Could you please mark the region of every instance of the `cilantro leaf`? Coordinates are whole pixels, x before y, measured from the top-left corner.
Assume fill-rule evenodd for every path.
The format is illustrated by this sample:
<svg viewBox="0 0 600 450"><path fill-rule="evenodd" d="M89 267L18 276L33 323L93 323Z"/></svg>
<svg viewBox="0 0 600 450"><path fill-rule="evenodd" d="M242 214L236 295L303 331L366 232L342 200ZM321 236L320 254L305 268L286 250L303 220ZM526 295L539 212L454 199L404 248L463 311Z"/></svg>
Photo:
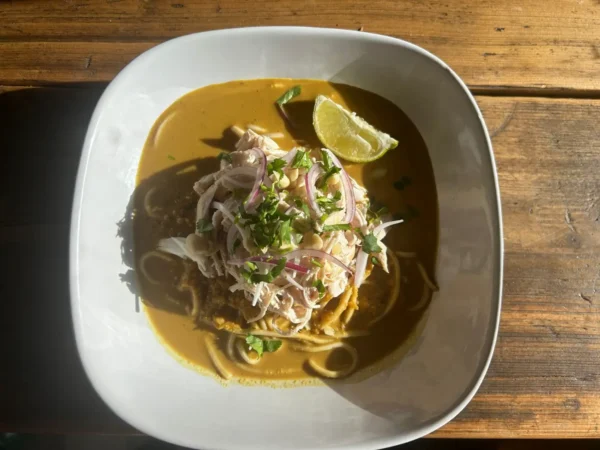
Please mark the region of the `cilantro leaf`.
<svg viewBox="0 0 600 450"><path fill-rule="evenodd" d="M372 232L364 236L363 241L363 245L362 249L367 253L378 253L382 251L382 250L378 243L378 239L376 238Z"/></svg>
<svg viewBox="0 0 600 450"><path fill-rule="evenodd" d="M313 283L313 287L315 287L316 288L318 292L320 297L322 297L325 295L326 289L321 279L317 280Z"/></svg>
<svg viewBox="0 0 600 450"><path fill-rule="evenodd" d="M317 259L313 258L312 257L311 262L312 264L317 267L321 268L323 267L322 265Z"/></svg>
<svg viewBox="0 0 600 450"><path fill-rule="evenodd" d="M282 168L286 166L286 161L280 158L277 158L267 164L267 169L268 175L271 175L276 172L277 173L281 176L283 176L283 172Z"/></svg>
<svg viewBox="0 0 600 450"><path fill-rule="evenodd" d="M335 224L333 225L324 225L323 228L323 232L340 231L350 230L352 225L348 224Z"/></svg>
<svg viewBox="0 0 600 450"><path fill-rule="evenodd" d="M325 172L320 178L316 186L320 189L326 186L328 179L332 177L334 175L342 171L341 170L338 166L333 166L326 170Z"/></svg>
<svg viewBox="0 0 600 450"><path fill-rule="evenodd" d="M298 149L292 161L291 167L300 169L301 168L307 169L307 170L311 168L313 164L308 151Z"/></svg>
<svg viewBox="0 0 600 450"><path fill-rule="evenodd" d="M273 282L281 273L284 269L287 262L286 258L281 258L278 262L276 266L271 269L271 270L264 274L258 272L257 266L253 263L250 263L255 267L248 266L248 262L245 263L249 270L242 269L241 273L245 280L250 283L256 284L260 282L264 282L269 283Z"/></svg>
<svg viewBox="0 0 600 450"><path fill-rule="evenodd" d="M270 274L273 278L274 279L278 277L284 269L287 262L287 258L281 258L278 262L276 266L272 269Z"/></svg>
<svg viewBox="0 0 600 450"><path fill-rule="evenodd" d="M257 353L259 357L261 357L264 351L264 343L262 339L256 336L249 334L246 338L246 343Z"/></svg>
<svg viewBox="0 0 600 450"><path fill-rule="evenodd" d="M334 165L331 156L328 151L322 150L321 149L322 159L322 163L324 170L328 170L335 166Z"/></svg>
<svg viewBox="0 0 600 450"><path fill-rule="evenodd" d="M301 94L301 86L294 86L287 91L279 97L276 101L276 103L280 106L282 106L287 103L295 97Z"/></svg>
<svg viewBox="0 0 600 450"><path fill-rule="evenodd" d="M337 202L341 199L341 191L337 191L332 197L321 196L317 196L316 200L322 210L326 213L331 213L337 211L341 211L343 208L337 206Z"/></svg>
<svg viewBox="0 0 600 450"><path fill-rule="evenodd" d="M207 233L213 230L213 226L211 221L206 219L199 219L196 224L196 230L200 233Z"/></svg>
<svg viewBox="0 0 600 450"><path fill-rule="evenodd" d="M225 161L230 163L232 162L232 158L231 154L225 152L221 152L217 157L218 160L221 161L225 160Z"/></svg>
<svg viewBox="0 0 600 450"><path fill-rule="evenodd" d="M252 350L253 349L261 358L264 352L271 353L275 352L280 348L282 344L282 340L272 339L263 339L255 335L249 334L246 338L246 342Z"/></svg>
<svg viewBox="0 0 600 450"><path fill-rule="evenodd" d="M293 222L289 219L281 222L279 226L279 239L280 247L290 243L291 241L291 233L292 227L291 223Z"/></svg>
<svg viewBox="0 0 600 450"><path fill-rule="evenodd" d="M168 153L167 158L170 160L176 160L176 159L173 155L169 154Z"/></svg>
<svg viewBox="0 0 600 450"><path fill-rule="evenodd" d="M282 340L269 339L271 340L264 340L264 350L267 352L272 353L276 351L280 348L282 344Z"/></svg>

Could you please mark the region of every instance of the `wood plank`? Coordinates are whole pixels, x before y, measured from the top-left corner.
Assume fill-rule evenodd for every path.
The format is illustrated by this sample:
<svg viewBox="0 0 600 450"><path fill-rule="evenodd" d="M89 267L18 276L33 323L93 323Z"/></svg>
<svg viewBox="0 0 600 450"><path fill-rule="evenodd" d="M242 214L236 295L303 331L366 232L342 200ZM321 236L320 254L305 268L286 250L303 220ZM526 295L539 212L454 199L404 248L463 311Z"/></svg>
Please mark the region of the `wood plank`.
<svg viewBox="0 0 600 450"><path fill-rule="evenodd" d="M596 130L600 116L600 101L477 97L489 128L495 134L493 141L499 173L503 210L506 253L503 307L499 339L492 364L480 391L464 412L435 435L445 437L537 437L541 438L600 437L600 177L600 133Z"/></svg>
<svg viewBox="0 0 600 450"><path fill-rule="evenodd" d="M600 133L595 131L600 119L600 101L485 97L477 97L492 132L501 183L506 245L505 290L500 333L494 359L480 391L463 413L433 436L451 438L529 438L600 437L600 177ZM69 320L67 246L73 183L85 127L102 89L28 89L4 91L0 87L0 122L4 127L0 137L0 148L6 149L0 171L0 263L7 269L0 272L3 297L15 300L0 303L0 316L13 318L0 329L0 342L22 342L3 352L3 369L0 373L0 430L29 431L128 433L135 432L109 411L92 389L79 364ZM30 274L37 274L31 284Z"/></svg>
<svg viewBox="0 0 600 450"><path fill-rule="evenodd" d="M253 2L246 0L96 0L56 2L41 2L34 0L0 2L0 84L105 81L112 79L119 70L140 53L159 42L193 32L242 26L273 25L297 25L353 29L363 28L367 31L404 38L428 49L447 61L471 87L479 89L498 87L524 87L555 92L563 89L600 90L600 43L597 31L600 27L600 4L595 0L556 0L546 3L511 0L462 0L449 2L445 0L335 0L327 2L280 0Z"/></svg>

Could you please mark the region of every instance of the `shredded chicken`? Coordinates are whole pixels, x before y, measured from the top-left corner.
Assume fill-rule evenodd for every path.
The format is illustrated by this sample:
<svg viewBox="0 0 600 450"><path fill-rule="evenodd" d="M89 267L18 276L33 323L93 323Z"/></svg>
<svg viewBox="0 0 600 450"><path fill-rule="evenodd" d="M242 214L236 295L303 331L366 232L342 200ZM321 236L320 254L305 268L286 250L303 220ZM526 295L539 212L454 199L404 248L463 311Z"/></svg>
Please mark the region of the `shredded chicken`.
<svg viewBox="0 0 600 450"><path fill-rule="evenodd" d="M353 280L358 259L365 261L366 255L356 258L361 251L369 252L387 272L386 248L381 242L386 233L383 228L373 235L382 218L371 216L366 190L353 180L344 185L345 171L331 163L332 157L328 150L307 150L299 147L289 152L280 149L272 139L248 129L239 139L235 151L222 157L220 170L201 178L192 186L198 197L196 214L197 230L185 238L163 239L159 245L159 250L194 261L205 278L228 277L232 279L229 290L235 292L241 291L253 308L243 308L247 322L259 321L269 311L286 319L290 325L289 329L279 331L283 334L294 334L306 326L314 310L325 296L336 297L343 293ZM249 311L259 312L252 317L247 315ZM315 171L314 186L309 181ZM364 240L370 234L370 243ZM349 216L352 221L343 223Z"/></svg>

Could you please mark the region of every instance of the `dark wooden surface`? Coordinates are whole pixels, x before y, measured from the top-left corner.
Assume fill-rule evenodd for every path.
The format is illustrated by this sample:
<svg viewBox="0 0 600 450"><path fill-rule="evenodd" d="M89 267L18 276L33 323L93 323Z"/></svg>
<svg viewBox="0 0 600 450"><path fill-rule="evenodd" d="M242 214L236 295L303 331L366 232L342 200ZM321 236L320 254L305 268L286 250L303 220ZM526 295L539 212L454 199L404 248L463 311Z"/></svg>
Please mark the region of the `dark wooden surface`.
<svg viewBox="0 0 600 450"><path fill-rule="evenodd" d="M73 185L83 137L92 109L105 85L132 57L166 39L195 31L249 25L312 25L367 30L405 38L432 50L451 64L475 92L492 135L501 185L506 251L504 299L500 333L494 359L482 387L464 412L433 436L443 438L600 438L600 121L600 1L592 0L515 1L467 0L445 1L337 0L330 2L280 0L259 3L242 0L155 1L151 0L69 0L53 2L26 0L0 1L0 245L0 316L3 320L0 329L0 430L75 433L135 433L101 402L84 375L74 345L68 294L68 233ZM514 441L488 441L481 447L474 441L455 448L547 448ZM581 448L597 448L599 442L577 441ZM59 84L53 88L23 88L28 85ZM580 448L560 442L549 448Z"/></svg>
<svg viewBox="0 0 600 450"><path fill-rule="evenodd" d="M109 80L127 63L141 52L169 38L204 30L263 25L300 25L364 30L403 38L422 46L446 60L471 87L481 89L513 87L531 89L538 92L591 91L600 89L600 3L596 0L339 0L269 0L258 2L247 0L66 0L62 1L0 0L0 84L8 84L101 81Z"/></svg>

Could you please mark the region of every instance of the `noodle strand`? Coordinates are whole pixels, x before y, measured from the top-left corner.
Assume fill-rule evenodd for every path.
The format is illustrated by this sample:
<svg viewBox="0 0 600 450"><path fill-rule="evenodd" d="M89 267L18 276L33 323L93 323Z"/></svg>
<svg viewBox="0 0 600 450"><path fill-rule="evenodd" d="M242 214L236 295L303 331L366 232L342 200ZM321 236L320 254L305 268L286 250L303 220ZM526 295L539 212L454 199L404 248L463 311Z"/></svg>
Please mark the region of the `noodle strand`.
<svg viewBox="0 0 600 450"><path fill-rule="evenodd" d="M205 341L206 348L212 363L218 373L226 380L230 380L233 376L233 374L227 370L219 358L217 354L217 350L210 341L208 337L204 339Z"/></svg>

